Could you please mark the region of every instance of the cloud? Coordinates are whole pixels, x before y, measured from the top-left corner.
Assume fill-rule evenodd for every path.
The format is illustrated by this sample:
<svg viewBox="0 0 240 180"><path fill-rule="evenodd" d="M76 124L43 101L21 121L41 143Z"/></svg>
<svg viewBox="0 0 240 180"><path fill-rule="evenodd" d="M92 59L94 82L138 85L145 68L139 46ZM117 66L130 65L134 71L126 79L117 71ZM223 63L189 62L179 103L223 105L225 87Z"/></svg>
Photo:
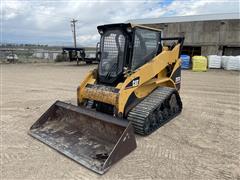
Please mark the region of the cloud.
<svg viewBox="0 0 240 180"><path fill-rule="evenodd" d="M87 44L90 40L90 42L97 42L99 39L99 35L97 34L92 34L88 35L81 35L77 37L77 40L83 44Z"/></svg>
<svg viewBox="0 0 240 180"><path fill-rule="evenodd" d="M239 12L239 7L240 5L238 0L197 0L199 1L193 0L184 1L176 0L178 1L173 1L169 6L165 8L169 14L171 11L173 15L181 16L182 15L190 15L205 14L209 14L224 13Z"/></svg>
<svg viewBox="0 0 240 180"><path fill-rule="evenodd" d="M16 1L2 1L1 4L2 2L3 10L2 15L5 16L6 21L7 20L15 18L20 15L26 12L23 11L26 10L27 6L27 3L26 2Z"/></svg>
<svg viewBox="0 0 240 180"><path fill-rule="evenodd" d="M239 12L239 2L231 0L182 0L161 0L157 1L149 0L124 0L120 1L106 0L97 0L89 1L85 0L81 1L38 1L2 0L2 16L3 42L30 43L56 44L59 45L72 44L72 34L70 24L70 20L75 17L78 21L76 26L77 28L77 39L79 45L90 46L95 46L95 43L99 40L99 36L96 27L101 24L124 22L129 19L152 18L157 18L163 16L188 15L201 14L232 12Z"/></svg>

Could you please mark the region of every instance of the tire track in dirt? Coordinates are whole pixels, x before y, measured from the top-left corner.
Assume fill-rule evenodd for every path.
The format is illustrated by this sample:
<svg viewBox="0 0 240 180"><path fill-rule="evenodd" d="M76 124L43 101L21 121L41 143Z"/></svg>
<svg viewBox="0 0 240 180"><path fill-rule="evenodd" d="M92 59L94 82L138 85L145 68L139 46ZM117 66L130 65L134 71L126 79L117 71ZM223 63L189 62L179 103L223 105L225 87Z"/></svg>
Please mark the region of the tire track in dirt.
<svg viewBox="0 0 240 180"><path fill-rule="evenodd" d="M1 126L3 130L3 144L0 145L2 150L0 157L3 161L1 172L5 179L100 179L172 179L239 179L239 159L240 151L238 146L240 141L238 134L239 130L238 108L239 102L239 85L235 81L239 78L238 74L226 71L210 71L206 73L193 73L189 71L184 71L183 73L181 94L184 108L182 114L162 127L155 133L146 137L142 137L136 136L138 146L136 150L113 166L104 176L100 176L94 173L65 157L26 134L30 127L48 108L57 99L67 100L76 103L76 88L86 72L90 69L88 66L81 67L58 65L39 65L26 65L4 66L4 89L3 110L4 120Z"/></svg>

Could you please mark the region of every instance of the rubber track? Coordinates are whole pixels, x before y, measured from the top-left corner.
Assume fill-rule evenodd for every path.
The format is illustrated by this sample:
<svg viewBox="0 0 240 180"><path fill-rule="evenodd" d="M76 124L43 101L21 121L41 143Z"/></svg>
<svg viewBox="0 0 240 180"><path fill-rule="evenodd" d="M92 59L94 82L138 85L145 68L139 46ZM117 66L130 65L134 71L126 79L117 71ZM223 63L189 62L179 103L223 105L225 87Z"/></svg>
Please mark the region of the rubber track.
<svg viewBox="0 0 240 180"><path fill-rule="evenodd" d="M141 135L146 135L150 134L180 113L182 108L182 104L179 96L177 91L173 88L167 87L159 87L155 90L148 96L131 110L128 115L127 118L132 124L135 130L135 132ZM151 113L161 105L164 101L170 97L174 92L178 97L180 102L179 106L180 108L179 112L178 112L167 118L163 116L164 121L163 121L154 129L150 132L146 133L145 131L144 133L144 125L145 121Z"/></svg>

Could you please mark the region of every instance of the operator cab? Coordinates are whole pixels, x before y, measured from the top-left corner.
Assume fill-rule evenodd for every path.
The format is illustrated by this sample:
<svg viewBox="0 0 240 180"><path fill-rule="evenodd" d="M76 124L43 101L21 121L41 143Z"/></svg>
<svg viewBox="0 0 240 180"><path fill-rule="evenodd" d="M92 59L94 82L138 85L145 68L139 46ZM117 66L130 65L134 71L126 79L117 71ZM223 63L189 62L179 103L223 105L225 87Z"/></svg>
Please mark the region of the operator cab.
<svg viewBox="0 0 240 180"><path fill-rule="evenodd" d="M129 23L126 24L112 24L100 26L97 27L99 32L101 36L100 43L100 61L98 71L98 81L103 84L114 85L124 81L124 75L126 72L133 71L140 67L149 61L158 54L161 50L161 30L140 26L133 26Z"/></svg>

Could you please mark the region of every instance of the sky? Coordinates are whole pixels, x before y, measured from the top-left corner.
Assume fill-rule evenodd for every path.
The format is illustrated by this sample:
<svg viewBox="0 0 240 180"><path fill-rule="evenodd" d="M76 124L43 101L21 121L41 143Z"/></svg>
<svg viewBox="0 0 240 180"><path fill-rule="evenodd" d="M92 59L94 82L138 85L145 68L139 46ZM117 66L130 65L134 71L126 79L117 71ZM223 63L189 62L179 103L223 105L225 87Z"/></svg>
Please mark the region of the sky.
<svg viewBox="0 0 240 180"><path fill-rule="evenodd" d="M240 5L239 0L118 0L91 0L72 0L57 0L59 1L49 0L46 1L42 0L0 0L0 16L1 43L20 43L43 44L64 46L73 44L73 36L70 24L71 19L74 18L78 20L76 24L77 42L78 46L95 46L100 37L96 29L97 25L113 23L120 23L131 19L152 18L157 18L173 16L198 15L203 14L230 13L234 13L239 12Z"/></svg>

